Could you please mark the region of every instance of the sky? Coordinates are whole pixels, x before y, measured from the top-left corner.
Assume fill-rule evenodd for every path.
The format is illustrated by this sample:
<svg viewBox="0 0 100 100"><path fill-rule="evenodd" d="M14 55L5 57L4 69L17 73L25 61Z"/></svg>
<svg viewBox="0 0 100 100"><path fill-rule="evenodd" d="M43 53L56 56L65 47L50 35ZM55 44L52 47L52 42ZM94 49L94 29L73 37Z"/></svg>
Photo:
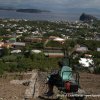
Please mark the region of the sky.
<svg viewBox="0 0 100 100"><path fill-rule="evenodd" d="M13 7L28 8L38 8L50 10L58 10L56 9L61 10L68 8L93 8L100 9L100 0L0 0L0 6L6 6Z"/></svg>

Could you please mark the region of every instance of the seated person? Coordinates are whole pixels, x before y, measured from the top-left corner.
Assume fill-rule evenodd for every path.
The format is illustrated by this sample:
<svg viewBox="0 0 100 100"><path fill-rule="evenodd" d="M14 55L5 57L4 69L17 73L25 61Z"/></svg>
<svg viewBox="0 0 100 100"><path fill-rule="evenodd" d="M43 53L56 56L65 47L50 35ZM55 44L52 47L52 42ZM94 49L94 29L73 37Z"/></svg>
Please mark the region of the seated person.
<svg viewBox="0 0 100 100"><path fill-rule="evenodd" d="M60 70L56 72L51 74L48 79L48 83L47 81L48 85L48 93L47 91L46 95L49 96L53 95L53 88L54 86L59 87L61 87L62 84L61 83L62 81L66 81L71 80L73 79L71 71L73 70L69 67L68 66L64 66L62 62L58 62L58 64L60 68Z"/></svg>

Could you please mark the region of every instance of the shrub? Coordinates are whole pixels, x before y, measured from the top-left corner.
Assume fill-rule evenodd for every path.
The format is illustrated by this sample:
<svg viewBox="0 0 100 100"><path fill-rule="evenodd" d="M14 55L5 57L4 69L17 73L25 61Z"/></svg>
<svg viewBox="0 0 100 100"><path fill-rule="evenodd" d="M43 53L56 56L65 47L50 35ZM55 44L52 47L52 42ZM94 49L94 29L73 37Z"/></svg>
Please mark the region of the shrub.
<svg viewBox="0 0 100 100"><path fill-rule="evenodd" d="M96 74L100 74L100 66L99 66L95 68L94 73Z"/></svg>
<svg viewBox="0 0 100 100"><path fill-rule="evenodd" d="M4 62L12 62L16 60L16 56L14 55L8 55L10 56L5 56L2 58Z"/></svg>
<svg viewBox="0 0 100 100"><path fill-rule="evenodd" d="M50 40L46 45L48 47L62 47L62 44L56 41L54 41Z"/></svg>

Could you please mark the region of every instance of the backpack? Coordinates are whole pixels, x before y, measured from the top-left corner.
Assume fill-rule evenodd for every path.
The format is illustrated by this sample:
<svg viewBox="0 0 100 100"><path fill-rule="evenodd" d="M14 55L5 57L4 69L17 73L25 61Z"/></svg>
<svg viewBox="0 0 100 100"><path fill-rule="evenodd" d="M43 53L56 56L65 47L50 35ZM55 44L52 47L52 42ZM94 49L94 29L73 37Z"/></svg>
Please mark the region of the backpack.
<svg viewBox="0 0 100 100"><path fill-rule="evenodd" d="M61 69L60 73L59 73L63 81L66 81L74 79L73 78L72 72L72 68L71 68L67 66L63 66Z"/></svg>

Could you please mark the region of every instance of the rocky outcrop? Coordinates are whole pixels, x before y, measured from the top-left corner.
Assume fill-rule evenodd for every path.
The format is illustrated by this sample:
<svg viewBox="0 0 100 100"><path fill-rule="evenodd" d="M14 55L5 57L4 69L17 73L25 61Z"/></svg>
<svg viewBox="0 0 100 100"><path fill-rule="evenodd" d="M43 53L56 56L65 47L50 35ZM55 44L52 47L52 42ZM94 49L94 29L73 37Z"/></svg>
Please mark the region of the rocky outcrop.
<svg viewBox="0 0 100 100"><path fill-rule="evenodd" d="M80 21L89 22L97 20L97 18L91 15L83 13L80 17L80 19L79 17Z"/></svg>
<svg viewBox="0 0 100 100"><path fill-rule="evenodd" d="M26 89L26 91L25 91L25 99L24 100L30 100L31 98L33 98L34 95L36 97L38 94L38 92L35 89L36 88L35 85L36 85L36 80L37 80L38 72L35 70L32 71L32 76L30 80L30 84L29 84L29 87ZM36 94L36 96L34 94ZM36 92L36 93L35 92ZM37 93L37 94L36 94Z"/></svg>

